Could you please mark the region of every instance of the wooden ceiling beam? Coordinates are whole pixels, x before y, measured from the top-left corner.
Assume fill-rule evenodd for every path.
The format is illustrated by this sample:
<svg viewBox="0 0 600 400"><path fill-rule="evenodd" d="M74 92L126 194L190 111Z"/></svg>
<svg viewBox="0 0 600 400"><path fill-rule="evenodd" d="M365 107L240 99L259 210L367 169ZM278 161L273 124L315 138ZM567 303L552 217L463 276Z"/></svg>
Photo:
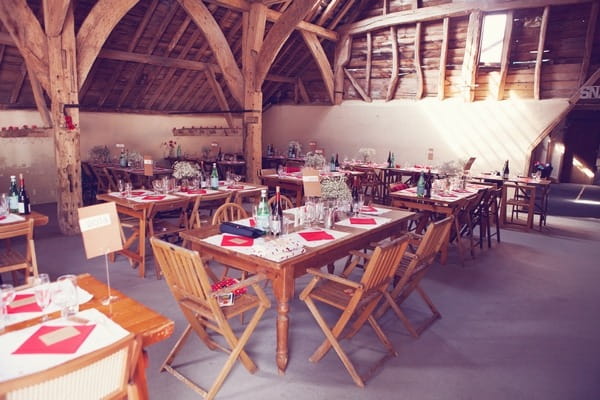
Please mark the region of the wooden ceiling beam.
<svg viewBox="0 0 600 400"><path fill-rule="evenodd" d="M29 71L29 67L26 63L26 68L28 68L28 74L30 85L32 89L33 94L37 109L40 114L42 121L44 127L53 127L52 118L44 95L44 91L39 81L36 76Z"/></svg>
<svg viewBox="0 0 600 400"><path fill-rule="evenodd" d="M14 44L19 50L28 66L29 71L35 75L45 90L49 90L50 81L49 77L48 52L46 36L38 20L31 10L25 0L2 0L0 3L0 20L9 34ZM25 25L28 29L22 29Z"/></svg>
<svg viewBox="0 0 600 400"><path fill-rule="evenodd" d="M59 36L62 30L67 13L71 0L43 0L43 8L44 26L46 34L52 37ZM50 11L49 4L52 1L52 12Z"/></svg>
<svg viewBox="0 0 600 400"><path fill-rule="evenodd" d="M185 69L179 77L175 82L170 88L166 95L164 93L160 93L161 101L158 107L161 111L165 109L171 101L179 89L188 82L188 76L191 71Z"/></svg>
<svg viewBox="0 0 600 400"><path fill-rule="evenodd" d="M241 105L243 104L243 95L244 79L222 30L212 14L204 3L194 0L178 0L181 5L192 18L197 26L202 32L208 43L213 53L222 72L228 88L236 102Z"/></svg>
<svg viewBox="0 0 600 400"><path fill-rule="evenodd" d="M177 99L174 104L174 109L180 110L184 108L191 109L191 107L185 105L190 103L192 96L197 96L199 92L198 87L205 78L205 74L198 72L191 82L187 85L187 89L185 90L184 94Z"/></svg>
<svg viewBox="0 0 600 400"><path fill-rule="evenodd" d="M7 46L1 43L0 44L0 64L2 63L4 56L6 47Z"/></svg>
<svg viewBox="0 0 600 400"><path fill-rule="evenodd" d="M496 100L503 100L504 96L504 90L509 67L510 65L510 55L512 44L512 34L514 22L514 12L511 10L507 12L506 19L505 30L502 48L501 60L500 65L500 74L499 79Z"/></svg>
<svg viewBox="0 0 600 400"><path fill-rule="evenodd" d="M540 28L536 57L536 61L534 71L534 80L533 85L534 95L534 99L539 100L541 96L541 78L545 44L546 40L548 23L549 18L550 6L546 6L543 11Z"/></svg>
<svg viewBox="0 0 600 400"><path fill-rule="evenodd" d="M21 92L25 79L27 75L27 69L25 65L22 65L21 68L20 73L17 80L14 83L10 98L9 99L9 103L12 104L16 103Z"/></svg>
<svg viewBox="0 0 600 400"><path fill-rule="evenodd" d="M332 30L324 28L321 26L304 21L301 20L294 25L294 28L297 29L313 33L320 37L333 41L337 41L339 38L338 33ZM250 9L250 2L243 0L208 0L205 2L216 4L222 7L229 8L239 12L247 13ZM266 17L268 21L276 23L281 18L285 11L283 12L271 9L266 9ZM289 9L289 5L285 10ZM296 2L295 0L292 5Z"/></svg>
<svg viewBox="0 0 600 400"><path fill-rule="evenodd" d="M467 102L473 102L475 97L475 89L478 64L480 49L480 41L483 15L481 11L475 11L470 14L469 18L465 48L465 52L462 67L463 99Z"/></svg>
<svg viewBox="0 0 600 400"><path fill-rule="evenodd" d="M174 49L191 22L191 17L188 15L186 15L185 20L182 22L177 31L171 40L167 47L167 53L171 53Z"/></svg>
<svg viewBox="0 0 600 400"><path fill-rule="evenodd" d="M331 16L336 7L338 6L341 1L342 0L331 0L324 12L322 13L317 22L317 25L323 25Z"/></svg>
<svg viewBox="0 0 600 400"><path fill-rule="evenodd" d="M398 48L397 27L390 27L390 39L392 51L392 60L391 75L385 101L389 101L394 99L399 79L399 61Z"/></svg>
<svg viewBox="0 0 600 400"><path fill-rule="evenodd" d="M221 86L216 79L214 72L211 70L205 70L206 79L214 94L221 110L225 112L225 118L227 123L230 128L234 127L234 123L232 114L230 112L229 106L226 98Z"/></svg>
<svg viewBox="0 0 600 400"><path fill-rule="evenodd" d="M139 0L98 0L82 24L77 34L77 70L79 87L81 89L94 62L108 37L116 25Z"/></svg>
<svg viewBox="0 0 600 400"><path fill-rule="evenodd" d="M196 61L181 59L160 56L128 52L116 50L103 49L98 56L99 58L140 63L154 65L162 67L177 68L201 71L207 68L216 68L215 72L220 73L218 65L214 64Z"/></svg>
<svg viewBox="0 0 600 400"><path fill-rule="evenodd" d="M438 89L437 96L438 100L443 100L445 97L445 85L447 62L448 51L449 33L449 27L450 19L447 17L443 19L442 32L442 39L440 53L440 57L438 75Z"/></svg>
<svg viewBox="0 0 600 400"><path fill-rule="evenodd" d="M321 74L327 93L332 104L334 103L334 90L333 73L331 65L323 48L317 36L313 33L302 31L300 31L306 45L310 51L314 58Z"/></svg>
<svg viewBox="0 0 600 400"><path fill-rule="evenodd" d="M600 5L600 2L593 2L591 6L586 32L584 52L583 60L582 62L578 84L580 87L585 80L587 76L589 68L592 52L594 45L594 40Z"/></svg>
<svg viewBox="0 0 600 400"><path fill-rule="evenodd" d="M339 105L343 101L344 89L344 68L348 63L351 57L352 37L347 35L337 44L334 59L334 104Z"/></svg>
<svg viewBox="0 0 600 400"><path fill-rule="evenodd" d="M512 9L537 8L546 6L588 3L596 0L514 0L510 1L498 0L490 0L483 2L465 2L446 4L407 10L369 18L342 26L337 30L340 35L348 34L354 35L382 29L387 27L441 19L447 17L465 16L477 11L486 12L506 11Z"/></svg>
<svg viewBox="0 0 600 400"><path fill-rule="evenodd" d="M277 55L299 22L303 20L306 15L318 0L295 0L291 5L271 28L265 38L258 57L257 58L256 74L254 84L254 88L258 91L261 87L263 82Z"/></svg>

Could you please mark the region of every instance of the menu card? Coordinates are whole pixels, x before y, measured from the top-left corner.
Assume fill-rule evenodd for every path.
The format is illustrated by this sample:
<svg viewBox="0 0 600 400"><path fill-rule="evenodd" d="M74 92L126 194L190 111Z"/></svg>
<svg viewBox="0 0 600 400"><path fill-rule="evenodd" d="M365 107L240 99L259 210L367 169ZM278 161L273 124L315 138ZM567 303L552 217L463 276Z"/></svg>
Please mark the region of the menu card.
<svg viewBox="0 0 600 400"><path fill-rule="evenodd" d="M79 208L79 223L82 234L87 259L121 250L123 246L121 237L120 224L116 209L115 202L108 202L86 207Z"/></svg>
<svg viewBox="0 0 600 400"><path fill-rule="evenodd" d="M311 168L304 168L302 171L303 177L304 195L307 197L321 197L321 187L319 177L319 171L315 169Z"/></svg>
<svg viewBox="0 0 600 400"><path fill-rule="evenodd" d="M143 157L144 173L145 176L153 176L154 174L154 163L152 157L148 155L144 155Z"/></svg>

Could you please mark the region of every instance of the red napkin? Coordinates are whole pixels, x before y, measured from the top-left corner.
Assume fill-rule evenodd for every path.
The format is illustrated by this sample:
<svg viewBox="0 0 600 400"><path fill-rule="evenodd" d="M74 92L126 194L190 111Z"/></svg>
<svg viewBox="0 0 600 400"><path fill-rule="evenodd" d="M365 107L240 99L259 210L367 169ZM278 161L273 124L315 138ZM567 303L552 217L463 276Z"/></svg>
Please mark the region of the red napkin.
<svg viewBox="0 0 600 400"><path fill-rule="evenodd" d="M397 183L399 184L392 185L390 189L390 191L394 192L395 191L403 190L409 187L407 186L409 185L402 183Z"/></svg>
<svg viewBox="0 0 600 400"><path fill-rule="evenodd" d="M227 186L227 189L244 189L244 186L242 185L231 185Z"/></svg>
<svg viewBox="0 0 600 400"><path fill-rule="evenodd" d="M417 189L415 188L410 188L405 190L408 192L415 193L417 192Z"/></svg>
<svg viewBox="0 0 600 400"><path fill-rule="evenodd" d="M40 336L65 328L65 326L42 326L31 336L16 350L11 354L71 354L76 352L86 339L95 327L95 325L84 325L80 326L70 326L80 332L77 335L61 341L48 345L45 344L40 338Z"/></svg>
<svg viewBox="0 0 600 400"><path fill-rule="evenodd" d="M256 226L256 222L254 218L250 218L249 220L249 224L251 227L255 227Z"/></svg>
<svg viewBox="0 0 600 400"><path fill-rule="evenodd" d="M6 216L0 216L0 220L6 219Z"/></svg>
<svg viewBox="0 0 600 400"><path fill-rule="evenodd" d="M35 300L35 295L31 294L17 294L14 298L13 303L24 299L33 300L29 303L21 306L13 307L9 305L7 309L9 314L19 313L26 312L41 312L42 310L37 304Z"/></svg>
<svg viewBox="0 0 600 400"><path fill-rule="evenodd" d="M252 246L254 240L255 239L241 236L239 236L223 235L221 245L224 246Z"/></svg>
<svg viewBox="0 0 600 400"><path fill-rule="evenodd" d="M205 194L207 193L205 189L189 189L187 192L190 194Z"/></svg>
<svg viewBox="0 0 600 400"><path fill-rule="evenodd" d="M363 206L360 210L360 212L371 213L379 211L375 208L371 206Z"/></svg>
<svg viewBox="0 0 600 400"><path fill-rule="evenodd" d="M133 196L143 196L145 193L145 191L132 191L131 194Z"/></svg>
<svg viewBox="0 0 600 400"><path fill-rule="evenodd" d="M142 200L162 200L167 196L161 195L150 195L143 197Z"/></svg>
<svg viewBox="0 0 600 400"><path fill-rule="evenodd" d="M415 163L414 168L418 168L417 169L424 167L422 165L416 164Z"/></svg>
<svg viewBox="0 0 600 400"><path fill-rule="evenodd" d="M376 220L373 218L357 218L351 217L350 219L350 223L353 224L368 224L372 225L377 224Z"/></svg>
<svg viewBox="0 0 600 400"><path fill-rule="evenodd" d="M285 172L290 173L300 172L301 171L300 167L286 167Z"/></svg>
<svg viewBox="0 0 600 400"><path fill-rule="evenodd" d="M324 231L316 231L312 232L300 232L299 235L301 235L305 240L309 241L326 240L330 240L335 239L333 236L328 233Z"/></svg>

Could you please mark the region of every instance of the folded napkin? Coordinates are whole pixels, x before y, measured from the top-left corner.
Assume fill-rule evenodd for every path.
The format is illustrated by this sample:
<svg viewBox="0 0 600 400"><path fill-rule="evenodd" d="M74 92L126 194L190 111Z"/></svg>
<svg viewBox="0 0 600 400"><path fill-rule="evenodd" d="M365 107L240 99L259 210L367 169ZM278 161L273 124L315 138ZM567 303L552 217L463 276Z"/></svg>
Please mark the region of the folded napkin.
<svg viewBox="0 0 600 400"><path fill-rule="evenodd" d="M371 206L363 206L360 210L360 212L365 213L370 213L377 212L379 211L375 208Z"/></svg>
<svg viewBox="0 0 600 400"><path fill-rule="evenodd" d="M306 241L328 240L330 240L334 239L334 237L328 233L324 231L312 231L310 232L300 232L299 235L303 237Z"/></svg>
<svg viewBox="0 0 600 400"><path fill-rule="evenodd" d="M285 170L285 172L290 173L300 172L301 170L301 168L299 167L286 167Z"/></svg>
<svg viewBox="0 0 600 400"><path fill-rule="evenodd" d="M221 245L224 246L252 246L254 242L254 239L252 238L241 236L237 236L223 235Z"/></svg>
<svg viewBox="0 0 600 400"><path fill-rule="evenodd" d="M244 186L242 185L237 185L233 184L235 185L230 185L225 188L229 189L233 189L240 190L244 189Z"/></svg>
<svg viewBox="0 0 600 400"><path fill-rule="evenodd" d="M13 354L71 354L76 352L86 339L95 327L95 325L86 325L76 326L70 325L68 326L42 326L21 345Z"/></svg>
<svg viewBox="0 0 600 400"><path fill-rule="evenodd" d="M376 220L373 218L362 218L352 217L350 218L349 219L351 224L361 224L363 225L368 224L373 225L377 224Z"/></svg>
<svg viewBox="0 0 600 400"><path fill-rule="evenodd" d="M250 218L249 220L249 224L251 227L255 227L256 225L256 220L254 218Z"/></svg>
<svg viewBox="0 0 600 400"><path fill-rule="evenodd" d="M13 302L9 305L7 309L9 314L19 313L26 312L41 312L42 310L37 304L35 299L35 295L31 294L17 294Z"/></svg>
<svg viewBox="0 0 600 400"><path fill-rule="evenodd" d="M441 197L457 197L457 195L450 193L438 193L438 196Z"/></svg>
<svg viewBox="0 0 600 400"><path fill-rule="evenodd" d="M205 194L208 192L204 189L189 189L188 188L187 193L192 194Z"/></svg>
<svg viewBox="0 0 600 400"><path fill-rule="evenodd" d="M133 196L141 196L145 195L146 192L144 191L132 191L131 194Z"/></svg>
<svg viewBox="0 0 600 400"><path fill-rule="evenodd" d="M2 216L0 216L0 220L2 220L6 219L6 216L4 215Z"/></svg>
<svg viewBox="0 0 600 400"><path fill-rule="evenodd" d="M148 195L143 197L142 200L162 200L167 196L163 195Z"/></svg>

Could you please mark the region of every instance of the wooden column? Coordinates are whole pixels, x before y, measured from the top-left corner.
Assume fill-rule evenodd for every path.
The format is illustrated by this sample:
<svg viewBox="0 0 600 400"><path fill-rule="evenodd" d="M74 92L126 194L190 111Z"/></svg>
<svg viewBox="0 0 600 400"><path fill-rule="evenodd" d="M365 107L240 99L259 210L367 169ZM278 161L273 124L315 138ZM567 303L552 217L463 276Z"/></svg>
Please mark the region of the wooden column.
<svg viewBox="0 0 600 400"><path fill-rule="evenodd" d="M54 27L52 31L47 30L52 26L46 23L48 39L48 49L51 107L55 144L55 156L57 171L57 215L60 231L66 234L75 234L79 232L78 217L78 209L82 204L80 160L80 142L79 113L77 107L64 107L69 104L78 104L78 85L76 65L76 42L75 38L73 8L69 6L61 29ZM55 7L55 3L50 0L46 0L45 11L49 12L48 18L62 11L62 7ZM65 113L70 116L75 129L69 129L66 123ZM60 16L54 16L55 20L60 20Z"/></svg>
<svg viewBox="0 0 600 400"><path fill-rule="evenodd" d="M509 62L511 48L512 42L512 35L514 14L515 13L511 10L507 12L506 17L505 31L504 35L501 59L500 74L497 92L497 100L503 100L504 96L504 91L506 79L510 63Z"/></svg>
<svg viewBox="0 0 600 400"><path fill-rule="evenodd" d="M248 182L258 182L257 172L262 166L262 94L261 87L257 85L257 73L256 68L264 37L266 18L266 7L260 3L251 3L249 12L243 14L243 29L242 72L244 79L244 95L243 99L244 111L243 117L244 137L244 152L247 166L246 171Z"/></svg>
<svg viewBox="0 0 600 400"><path fill-rule="evenodd" d="M449 19L447 16L443 21L442 40L440 52L440 61L438 79L438 94L437 96L439 100L443 100L445 96L445 83L446 69L448 49L449 33Z"/></svg>
<svg viewBox="0 0 600 400"><path fill-rule="evenodd" d="M335 100L333 104L337 105L341 104L343 100L344 88L344 77L345 75L344 68L349 62L351 54L352 40L351 36L346 35L340 39L336 47L334 61L334 96Z"/></svg>
<svg viewBox="0 0 600 400"><path fill-rule="evenodd" d="M473 11L470 15L466 41L464 58L462 67L463 89L464 101L469 102L474 101L477 70L479 58L480 44L481 28L483 15L481 11Z"/></svg>
<svg viewBox="0 0 600 400"><path fill-rule="evenodd" d="M543 11L539 35L534 74L534 83L533 87L534 91L534 99L539 100L541 96L540 92L542 67L547 28L549 16L550 6L546 6Z"/></svg>

